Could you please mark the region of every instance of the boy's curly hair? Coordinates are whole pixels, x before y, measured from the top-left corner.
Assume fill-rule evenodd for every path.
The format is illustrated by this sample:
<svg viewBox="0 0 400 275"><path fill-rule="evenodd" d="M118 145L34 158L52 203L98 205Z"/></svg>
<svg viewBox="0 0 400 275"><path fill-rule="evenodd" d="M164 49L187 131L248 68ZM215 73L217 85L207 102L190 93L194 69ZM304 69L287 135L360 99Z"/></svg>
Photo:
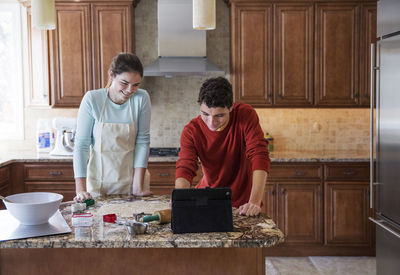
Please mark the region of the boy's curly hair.
<svg viewBox="0 0 400 275"><path fill-rule="evenodd" d="M198 100L197 102L201 105L203 103L207 105L207 107L211 108L222 107L231 108L233 104L233 98L232 87L230 83L226 78L222 77L218 77L212 78L206 80L202 85L200 89Z"/></svg>

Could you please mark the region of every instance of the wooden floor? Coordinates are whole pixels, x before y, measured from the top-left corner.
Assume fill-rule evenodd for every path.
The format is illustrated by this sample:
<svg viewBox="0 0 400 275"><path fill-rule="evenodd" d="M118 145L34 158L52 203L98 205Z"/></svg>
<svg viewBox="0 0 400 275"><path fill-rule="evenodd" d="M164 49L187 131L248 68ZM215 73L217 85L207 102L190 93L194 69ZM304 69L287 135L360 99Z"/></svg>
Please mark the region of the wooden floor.
<svg viewBox="0 0 400 275"><path fill-rule="evenodd" d="M291 275L295 274L298 275L376 275L376 257L328 257L324 256L322 257L266 257L266 274L271 275Z"/></svg>

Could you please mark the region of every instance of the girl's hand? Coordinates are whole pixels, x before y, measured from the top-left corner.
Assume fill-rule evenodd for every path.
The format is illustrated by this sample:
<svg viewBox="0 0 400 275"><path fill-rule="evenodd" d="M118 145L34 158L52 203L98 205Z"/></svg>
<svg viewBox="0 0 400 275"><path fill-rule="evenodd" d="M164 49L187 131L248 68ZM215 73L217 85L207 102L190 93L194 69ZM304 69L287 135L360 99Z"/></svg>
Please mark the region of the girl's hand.
<svg viewBox="0 0 400 275"><path fill-rule="evenodd" d="M76 194L75 198L74 196L74 201L77 202L82 202L88 199L92 199L92 197L90 193L86 191L78 191Z"/></svg>

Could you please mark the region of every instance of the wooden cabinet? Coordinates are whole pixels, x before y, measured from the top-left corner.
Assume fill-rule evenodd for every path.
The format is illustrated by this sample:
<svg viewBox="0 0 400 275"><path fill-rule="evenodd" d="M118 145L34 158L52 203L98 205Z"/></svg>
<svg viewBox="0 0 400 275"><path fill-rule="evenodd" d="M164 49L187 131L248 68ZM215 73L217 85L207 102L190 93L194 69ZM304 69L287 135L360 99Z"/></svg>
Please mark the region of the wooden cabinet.
<svg viewBox="0 0 400 275"><path fill-rule="evenodd" d="M157 162L148 164L148 169L150 173L150 187L151 191L155 194L171 194L173 188L175 184L175 162Z"/></svg>
<svg viewBox="0 0 400 275"><path fill-rule="evenodd" d="M321 194L322 186L322 166L317 164L298 164L289 163L287 164L272 164L268 181L265 191L264 206L263 210L274 220L285 235L285 244L298 243L321 243L322 217L321 211L322 205L322 198Z"/></svg>
<svg viewBox="0 0 400 275"><path fill-rule="evenodd" d="M91 35L90 8L90 4L84 3L56 3L56 29L49 32L50 76L51 89L53 96L53 105L56 107L77 107L86 91L93 89L93 82L91 44L92 40Z"/></svg>
<svg viewBox="0 0 400 275"><path fill-rule="evenodd" d="M308 2L303 3L295 1L282 3L274 1L247 1L231 0L231 46L232 50L231 77L236 101L248 103L255 107L368 107L370 97L366 94L369 86L369 44L376 32L376 3L369 1L342 2L338 1Z"/></svg>
<svg viewBox="0 0 400 275"><path fill-rule="evenodd" d="M110 2L106 3L94 3L91 5L92 23L92 33L94 64L93 68L94 68L93 76L95 89L105 87L108 81L108 70L113 57L121 52L133 52L133 22L134 24L132 1L129 1L124 3L114 3Z"/></svg>
<svg viewBox="0 0 400 275"><path fill-rule="evenodd" d="M374 255L374 228L367 218L374 213L369 207L369 164L365 162L342 162L314 163L272 163L269 176L266 185L262 211L272 218L285 235L284 250L263 251L268 255L279 255L284 256L297 255Z"/></svg>
<svg viewBox="0 0 400 275"><path fill-rule="evenodd" d="M373 239L372 235L373 225L367 220L371 213L369 206L369 198L370 194L369 185L369 164L362 165L346 163L346 164L326 164L325 199L325 238L324 243L327 245L352 245L365 246L369 247L373 245Z"/></svg>
<svg viewBox="0 0 400 275"><path fill-rule="evenodd" d="M273 96L272 85L272 4L260 3L232 3L231 12L232 21L231 38L232 62L231 75L232 83L235 96L235 101L245 102L257 107L267 106L271 106Z"/></svg>
<svg viewBox="0 0 400 275"><path fill-rule="evenodd" d="M370 103L371 85L371 44L376 42L377 32L376 28L377 24L377 3L371 3L362 5L361 14L362 26L361 30L360 57L360 95L361 105L368 107ZM375 96L375 87L371 87L373 88L373 93Z"/></svg>
<svg viewBox="0 0 400 275"><path fill-rule="evenodd" d="M0 195L2 195L4 197L10 195L10 168L7 166L0 168ZM0 209L5 209L5 207L2 200L1 202L0 200Z"/></svg>
<svg viewBox="0 0 400 275"><path fill-rule="evenodd" d="M58 193L64 196L63 201L68 201L72 200L75 196L75 184L72 163L57 163L28 163L24 165L24 184L25 192L53 192Z"/></svg>
<svg viewBox="0 0 400 275"><path fill-rule="evenodd" d="M274 46L274 65L273 69L274 75L273 92L273 101L275 106L312 106L313 102L313 80L312 76L313 68L313 14L313 3L301 4L292 3L294 4L276 4L274 10L274 22L275 26L273 38Z"/></svg>
<svg viewBox="0 0 400 275"><path fill-rule="evenodd" d="M332 106L336 105L343 106L354 106L359 104L358 81L359 60L360 20L360 6L356 3L337 3L333 5L329 3L318 3L316 6L316 20L315 24L316 42L315 62L316 66L315 75L315 104L318 106Z"/></svg>
<svg viewBox="0 0 400 275"><path fill-rule="evenodd" d="M96 0L80 2L69 0L56 1L56 30L48 31L50 88L52 97L51 103L55 107L78 107L85 93L89 90L104 87L108 80L108 69L113 57L121 52L133 52L133 0L128 0L96 1Z"/></svg>

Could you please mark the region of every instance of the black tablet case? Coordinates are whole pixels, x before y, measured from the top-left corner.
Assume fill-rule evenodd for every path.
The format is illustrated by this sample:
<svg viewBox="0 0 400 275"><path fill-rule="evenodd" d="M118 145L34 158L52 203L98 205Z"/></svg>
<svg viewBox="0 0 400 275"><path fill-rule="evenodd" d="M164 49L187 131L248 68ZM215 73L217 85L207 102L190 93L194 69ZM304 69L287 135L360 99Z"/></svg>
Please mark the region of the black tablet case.
<svg viewBox="0 0 400 275"><path fill-rule="evenodd" d="M233 230L231 195L231 188L215 188L193 189L174 189L172 193L172 202L171 225L173 233L191 233L214 232L232 232Z"/></svg>

